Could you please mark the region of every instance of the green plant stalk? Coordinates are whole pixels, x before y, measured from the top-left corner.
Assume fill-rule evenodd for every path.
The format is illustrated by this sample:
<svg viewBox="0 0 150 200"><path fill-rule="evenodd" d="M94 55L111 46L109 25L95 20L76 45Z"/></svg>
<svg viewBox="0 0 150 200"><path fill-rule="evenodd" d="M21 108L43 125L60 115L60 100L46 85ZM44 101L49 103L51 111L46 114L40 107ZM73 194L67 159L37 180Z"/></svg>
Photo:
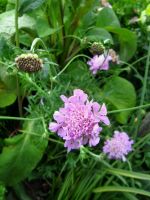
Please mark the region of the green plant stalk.
<svg viewBox="0 0 150 200"><path fill-rule="evenodd" d="M65 66L53 79L55 79L63 73L75 59L81 57L85 57L89 59L90 59L90 57L83 54L80 54L76 56L71 59Z"/></svg>
<svg viewBox="0 0 150 200"><path fill-rule="evenodd" d="M150 62L150 45L149 43L148 53L148 57L147 58L145 72L143 86L141 98L140 102L140 106L143 105L144 101L145 93L146 93L147 85L148 74Z"/></svg>
<svg viewBox="0 0 150 200"><path fill-rule="evenodd" d="M16 75L17 89L17 98L18 102L19 116L21 117L23 115L22 106L22 102L20 92L19 81L18 74Z"/></svg>
<svg viewBox="0 0 150 200"><path fill-rule="evenodd" d="M19 117L5 116L0 116L0 120L19 120L28 121L37 120L41 120L42 118L43 117L33 118L27 118Z"/></svg>
<svg viewBox="0 0 150 200"><path fill-rule="evenodd" d="M144 78L142 92L141 96L140 105L141 106L143 105L146 92L147 86L148 73L149 69L150 61L150 41L149 43L148 50L148 54L146 62L146 64ZM137 122L137 127L136 125L134 136L136 136L138 131L139 127L140 124L142 119L140 111L139 110L137 117L138 121Z"/></svg>
<svg viewBox="0 0 150 200"><path fill-rule="evenodd" d="M18 18L18 14L19 4L19 0L16 0L15 13L15 31L16 33L15 36L16 45L19 49L19 33ZM18 104L19 114L21 117L23 113L22 110L22 103L20 93L19 81L18 74L16 78L17 86L17 92Z"/></svg>
<svg viewBox="0 0 150 200"><path fill-rule="evenodd" d="M102 159L102 154L98 155L93 153L86 148L82 146L82 150L86 153L93 157L95 160L100 162L105 166L108 168L112 168L112 166L108 163Z"/></svg>
<svg viewBox="0 0 150 200"><path fill-rule="evenodd" d="M147 104L139 106L123 109L119 109L117 110L108 111L108 114L119 113L120 112L131 111L140 109L148 107L150 107L150 104Z"/></svg>
<svg viewBox="0 0 150 200"><path fill-rule="evenodd" d="M42 39L38 38L35 38L32 43L31 46L30 51L34 53L35 48L38 43L42 43L41 44L46 51L48 52L48 50L45 44Z"/></svg>
<svg viewBox="0 0 150 200"><path fill-rule="evenodd" d="M15 37L16 45L19 49L19 32L18 19L18 14L19 4L19 0L16 0L15 13L15 30L16 32Z"/></svg>

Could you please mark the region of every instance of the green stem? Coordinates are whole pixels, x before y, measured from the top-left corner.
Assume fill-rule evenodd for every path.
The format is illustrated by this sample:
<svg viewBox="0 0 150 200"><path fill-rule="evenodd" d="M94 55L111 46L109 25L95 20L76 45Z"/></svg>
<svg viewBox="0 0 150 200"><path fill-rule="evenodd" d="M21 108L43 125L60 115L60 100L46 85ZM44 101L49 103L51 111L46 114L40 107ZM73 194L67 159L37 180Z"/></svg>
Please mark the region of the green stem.
<svg viewBox="0 0 150 200"><path fill-rule="evenodd" d="M32 43L30 50L32 52L34 52L34 50L37 44L40 43L41 43L41 44L46 51L48 52L48 50L45 44L42 39L38 38L35 38Z"/></svg>
<svg viewBox="0 0 150 200"><path fill-rule="evenodd" d="M120 112L131 111L144 108L149 107L150 107L150 104L145 104L147 105L143 105L129 108L125 109L113 110L108 112L108 114L111 114Z"/></svg>
<svg viewBox="0 0 150 200"><path fill-rule="evenodd" d="M24 75L24 74L19 73L21 74L19 75L23 78L25 78L26 81L30 83L30 84L34 86L34 88L36 88L38 92L42 94L44 96L48 97L50 96L46 93L48 92L46 92L39 87L32 79L27 72L24 77Z"/></svg>
<svg viewBox="0 0 150 200"><path fill-rule="evenodd" d="M137 75L139 76L141 81L143 81L141 77L142 77L140 73L137 71L135 67L133 67L134 62L133 64L130 64L123 61L120 61L121 64L125 64L126 65L130 68L134 70Z"/></svg>
<svg viewBox="0 0 150 200"><path fill-rule="evenodd" d="M64 146L64 143L60 141L50 138L48 138L48 140L53 142L56 143L60 144Z"/></svg>
<svg viewBox="0 0 150 200"><path fill-rule="evenodd" d="M149 43L148 53L148 57L147 58L145 72L143 86L141 98L140 102L140 106L143 105L144 101L144 98L146 93L147 85L148 74L150 62L150 45Z"/></svg>
<svg viewBox="0 0 150 200"><path fill-rule="evenodd" d="M80 57L84 57L90 59L90 57L83 54L80 54L76 56L71 59L65 66L53 79L55 79L63 73L75 59Z"/></svg>
<svg viewBox="0 0 150 200"><path fill-rule="evenodd" d="M93 157L95 160L100 162L105 166L109 168L112 168L112 166L102 159L102 154L98 155L95 154L90 151L86 148L82 146L82 150L86 153Z"/></svg>
<svg viewBox="0 0 150 200"><path fill-rule="evenodd" d="M19 47L19 33L18 20L18 14L19 4L19 0L16 0L15 13L15 27L16 35L15 33L16 46Z"/></svg>
<svg viewBox="0 0 150 200"><path fill-rule="evenodd" d="M147 54L146 56L144 56L141 58L140 58L132 63L130 64L133 65L134 65L143 60L147 58Z"/></svg>
<svg viewBox="0 0 150 200"><path fill-rule="evenodd" d="M132 170L133 172L132 167L128 159L127 158L127 163L129 168L129 172L130 170L132 173ZM134 180L132 177L131 180L132 187L135 187Z"/></svg>
<svg viewBox="0 0 150 200"><path fill-rule="evenodd" d="M29 121L42 119L42 117L34 118L27 118L19 117L5 116L0 116L0 120L20 120Z"/></svg>
<svg viewBox="0 0 150 200"><path fill-rule="evenodd" d="M22 107L22 102L20 92L19 81L18 74L16 75L17 89L17 94L18 106L20 118L23 114Z"/></svg>
<svg viewBox="0 0 150 200"><path fill-rule="evenodd" d="M150 62L150 44L149 42L148 53L148 54L146 62L145 72L144 76L143 85L141 97L140 102L140 106L142 106L144 102L146 92L147 86L148 74ZM137 117L138 120L137 123L134 134L135 137L138 131L139 127L139 126L141 122L142 118L140 111L139 110Z"/></svg>

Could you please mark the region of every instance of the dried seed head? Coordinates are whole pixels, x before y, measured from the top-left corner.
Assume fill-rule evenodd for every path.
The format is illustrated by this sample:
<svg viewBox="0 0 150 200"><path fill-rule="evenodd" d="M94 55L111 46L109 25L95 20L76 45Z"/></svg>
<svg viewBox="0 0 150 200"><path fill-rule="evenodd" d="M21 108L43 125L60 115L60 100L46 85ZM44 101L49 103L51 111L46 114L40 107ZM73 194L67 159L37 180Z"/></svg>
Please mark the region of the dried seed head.
<svg viewBox="0 0 150 200"><path fill-rule="evenodd" d="M109 54L112 58L112 62L114 62L118 64L119 64L119 58L115 51L113 49L109 49Z"/></svg>
<svg viewBox="0 0 150 200"><path fill-rule="evenodd" d="M26 72L36 72L42 69L42 63L43 65L41 58L40 60L37 54L33 54L29 53L27 54L22 54L15 59L16 64L19 69Z"/></svg>
<svg viewBox="0 0 150 200"><path fill-rule="evenodd" d="M94 42L91 46L90 51L93 55L97 55L95 54L99 55L103 54L105 49L104 45L100 42Z"/></svg>

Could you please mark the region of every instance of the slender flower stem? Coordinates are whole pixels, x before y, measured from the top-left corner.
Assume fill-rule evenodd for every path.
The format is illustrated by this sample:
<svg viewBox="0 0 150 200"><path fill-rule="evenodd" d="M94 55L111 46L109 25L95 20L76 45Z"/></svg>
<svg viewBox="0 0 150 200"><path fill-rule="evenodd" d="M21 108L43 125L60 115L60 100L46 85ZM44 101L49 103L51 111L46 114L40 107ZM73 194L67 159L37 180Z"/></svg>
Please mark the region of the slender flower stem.
<svg viewBox="0 0 150 200"><path fill-rule="evenodd" d="M18 19L18 12L19 4L19 0L16 0L15 13L15 27L16 35L15 33L16 46L19 47L19 32Z"/></svg>
<svg viewBox="0 0 150 200"><path fill-rule="evenodd" d="M48 52L48 50L45 44L42 39L38 38L35 38L32 43L30 50L30 51L34 52L34 50L37 44L40 43L41 43L41 44L46 51Z"/></svg>
<svg viewBox="0 0 150 200"><path fill-rule="evenodd" d="M63 73L75 59L80 57L84 57L90 59L90 57L83 54L80 54L76 56L71 59L65 66L53 79L55 79Z"/></svg>
<svg viewBox="0 0 150 200"><path fill-rule="evenodd" d="M22 102L20 93L19 80L18 73L16 76L17 92L18 106L20 118L23 114L22 107Z"/></svg>
<svg viewBox="0 0 150 200"><path fill-rule="evenodd" d="M112 168L112 166L108 163L102 159L102 155L98 155L93 153L86 148L82 146L82 150L86 153L93 157L95 160L100 162L104 165L109 168Z"/></svg>
<svg viewBox="0 0 150 200"><path fill-rule="evenodd" d="M150 63L150 43L149 41L148 54L146 62L145 72L144 76L143 85L141 97L140 102L140 106L143 106L145 96L147 87L148 74ZM142 119L140 111L138 113L137 119L138 119L134 134L136 137L137 131L138 133L139 126L141 122Z"/></svg>
<svg viewBox="0 0 150 200"><path fill-rule="evenodd" d="M148 74L150 62L150 45L149 43L148 53L148 57L147 58L145 72L143 86L141 98L140 102L140 106L143 105L144 101L144 98L146 93L147 85Z"/></svg>
<svg viewBox="0 0 150 200"><path fill-rule="evenodd" d="M137 75L139 76L141 81L142 81L144 80L140 77L142 77L140 73L137 71L135 67L133 67L133 64L130 64L126 62L122 61L120 61L121 64L125 64L126 65L130 68L134 70Z"/></svg>
<svg viewBox="0 0 150 200"><path fill-rule="evenodd" d="M34 118L27 118L19 117L5 116L0 116L0 120L18 120L29 121L42 119L42 117Z"/></svg>
<svg viewBox="0 0 150 200"><path fill-rule="evenodd" d="M147 105L143 105L129 108L125 109L121 109L117 110L108 111L108 114L111 114L121 112L130 111L144 108L149 107L150 107L150 104L145 104Z"/></svg>

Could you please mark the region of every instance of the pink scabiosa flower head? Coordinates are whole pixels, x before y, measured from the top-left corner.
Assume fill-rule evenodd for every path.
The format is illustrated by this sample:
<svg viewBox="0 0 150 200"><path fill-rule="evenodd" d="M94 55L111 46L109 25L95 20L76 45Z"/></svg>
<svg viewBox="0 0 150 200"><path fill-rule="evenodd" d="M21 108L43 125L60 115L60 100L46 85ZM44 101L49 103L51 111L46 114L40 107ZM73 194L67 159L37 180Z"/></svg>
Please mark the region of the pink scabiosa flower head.
<svg viewBox="0 0 150 200"><path fill-rule="evenodd" d="M51 122L49 125L49 130L53 132L57 132L58 135L65 140L65 142L64 146L67 147L68 151L72 149L78 149L83 145L87 144L90 146L94 146L98 144L100 139L99 134L103 128L99 126L100 121L107 125L111 124L110 123L109 120L107 116L107 112L105 104L104 103L101 107L97 102L90 101L88 100L88 96L83 91L79 89L75 89L73 94L74 95L68 98L67 97L62 95L61 98L64 103L64 107L59 109L59 111L55 111L54 116L54 118L56 122Z"/></svg>
<svg viewBox="0 0 150 200"><path fill-rule="evenodd" d="M101 54L103 55L95 55L92 59L87 62L87 63L90 67L90 71L91 70L93 74L96 74L98 70L108 70L109 68L109 61L113 60L111 59L113 58L109 55Z"/></svg>
<svg viewBox="0 0 150 200"><path fill-rule="evenodd" d="M125 161L126 161L126 157L125 157L131 150L132 152L132 144L135 142L132 140L130 140L129 136L126 134L128 133L116 131L115 130L114 135L111 139L106 140L104 145L103 148L103 152L108 155L108 158L111 159L119 159Z"/></svg>

